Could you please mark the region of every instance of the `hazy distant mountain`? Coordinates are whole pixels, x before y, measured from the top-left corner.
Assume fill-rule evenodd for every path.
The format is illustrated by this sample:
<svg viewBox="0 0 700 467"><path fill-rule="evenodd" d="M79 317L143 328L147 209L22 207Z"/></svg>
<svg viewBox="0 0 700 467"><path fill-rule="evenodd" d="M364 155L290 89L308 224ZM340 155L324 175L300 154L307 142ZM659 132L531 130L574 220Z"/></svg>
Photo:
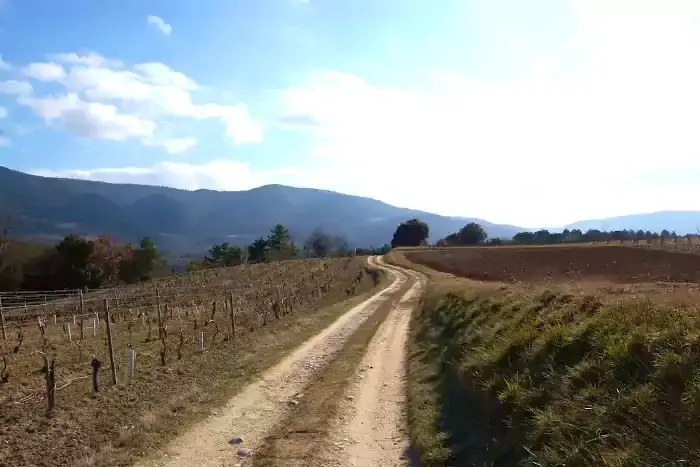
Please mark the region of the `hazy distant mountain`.
<svg viewBox="0 0 700 467"><path fill-rule="evenodd" d="M389 243L398 224L413 217L418 217L430 225L432 242L452 233L472 221L482 224L491 237L510 237L522 229L514 226L493 224L483 220L442 216L414 210L398 208L376 200L322 190L270 185L249 190L228 192L207 190L188 191L156 186L113 184L81 180L40 177L0 167L0 219L4 219L8 213L21 220L17 229L23 236L32 238L57 239L69 233L92 235L104 233L116 234L122 241L134 241L145 235L152 236L161 247L173 253L200 252L217 242L226 241L237 244L246 244L260 236L265 236L276 222L284 224L299 244L318 226L333 235L342 235L354 246L379 246Z"/></svg>
<svg viewBox="0 0 700 467"><path fill-rule="evenodd" d="M700 229L700 211L662 211L646 214L639 214L607 218L603 219L580 221L566 226L565 228L586 230L590 229L607 230L616 230L629 229L659 232L665 229L671 231L675 231L680 235L691 233L696 235Z"/></svg>

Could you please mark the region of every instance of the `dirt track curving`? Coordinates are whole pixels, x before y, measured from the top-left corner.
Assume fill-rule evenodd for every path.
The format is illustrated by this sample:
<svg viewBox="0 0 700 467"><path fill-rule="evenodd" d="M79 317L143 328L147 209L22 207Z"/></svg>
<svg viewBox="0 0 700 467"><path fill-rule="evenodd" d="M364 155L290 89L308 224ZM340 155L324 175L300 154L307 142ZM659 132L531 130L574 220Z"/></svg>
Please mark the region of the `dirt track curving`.
<svg viewBox="0 0 700 467"><path fill-rule="evenodd" d="M342 404L337 419L333 425L321 461L318 465L340 467L396 467L406 465L411 462L405 424L405 350L411 314L419 298L423 283L415 272L404 271L415 279L413 286L402 296L368 346L366 354Z"/></svg>
<svg viewBox="0 0 700 467"><path fill-rule="evenodd" d="M166 446L163 451L136 465L145 466L228 466L247 465L248 454L253 454L263 441L266 434L283 418L295 396L307 386L314 374L328 362L350 336L377 308L383 301L395 298L396 293L409 278L407 274L378 262L377 266L387 269L396 277L390 286L349 311L323 331L305 343L273 368L263 374L259 380L251 384L227 403L218 414L201 423ZM228 443L237 437L241 437L242 443Z"/></svg>

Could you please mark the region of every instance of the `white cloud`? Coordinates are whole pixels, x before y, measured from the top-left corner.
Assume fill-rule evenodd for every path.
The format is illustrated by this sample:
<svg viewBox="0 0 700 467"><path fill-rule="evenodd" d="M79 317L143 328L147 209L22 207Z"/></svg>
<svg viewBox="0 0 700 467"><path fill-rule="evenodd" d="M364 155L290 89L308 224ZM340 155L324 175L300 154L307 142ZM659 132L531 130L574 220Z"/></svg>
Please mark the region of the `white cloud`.
<svg viewBox="0 0 700 467"><path fill-rule="evenodd" d="M98 138L119 141L134 137L143 138L150 138L154 133L157 125L153 122L130 115L120 114L116 106L99 103L83 101L77 94L70 93L62 96L41 98L23 97L19 99L20 103L33 109L49 124L69 131L82 137L91 138Z"/></svg>
<svg viewBox="0 0 700 467"><path fill-rule="evenodd" d="M32 63L22 69L24 74L40 81L56 81L65 78L66 72L63 67L59 64L51 62L42 62L38 63Z"/></svg>
<svg viewBox="0 0 700 467"><path fill-rule="evenodd" d="M536 58L529 71L508 81L491 82L460 73L436 73L434 85L414 91L377 86L353 74L330 71L315 72L306 82L283 93L285 111L279 121L281 127L309 132L317 142L315 154L319 163L334 167L345 176L333 188L376 197L394 203L447 214L480 216L492 220L530 226L565 223L578 219L666 209L699 208L700 185L678 185L654 173L659 169L700 172L700 139L696 138L700 120L700 32L690 17L656 15L662 3L645 2L639 15L622 14L608 2L580 1L581 32L554 53ZM387 176L370 182L353 180L346 168L358 165ZM622 12L633 11L635 3Z"/></svg>
<svg viewBox="0 0 700 467"><path fill-rule="evenodd" d="M7 118L8 114L8 112L6 108L2 107L0 107L0 119L4 119Z"/></svg>
<svg viewBox="0 0 700 467"><path fill-rule="evenodd" d="M163 63L157 62L149 62L135 65L133 68L137 71L142 73L147 80L156 85L163 86L172 86L178 88L189 90L193 90L198 88L197 83L182 73L175 71Z"/></svg>
<svg viewBox="0 0 700 467"><path fill-rule="evenodd" d="M77 64L95 68L103 66L108 67L119 68L123 66L123 64L120 60L108 59L92 52L81 54L72 52L68 53L50 54L48 57L53 60L68 64Z"/></svg>
<svg viewBox="0 0 700 467"><path fill-rule="evenodd" d="M193 102L191 91L199 88L195 81L161 63L146 63L135 65L132 70L125 70L100 67L73 67L64 82L66 87L76 92L83 92L89 99L97 101L111 101L126 105L137 106L141 112L197 119L219 119L226 125L226 133L237 143L254 142L262 140L262 130L259 123L254 120L245 105L223 105L215 103L197 104Z"/></svg>
<svg viewBox="0 0 700 467"><path fill-rule="evenodd" d="M179 154L187 151L195 147L197 143L196 137L186 137L184 138L174 138L159 140L154 139L145 141L145 144L149 146L160 146L165 148L170 154Z"/></svg>
<svg viewBox="0 0 700 467"><path fill-rule="evenodd" d="M9 81L0 82L0 93L13 95L17 95L22 96L31 94L33 89L32 85L28 82L24 81L8 80Z"/></svg>
<svg viewBox="0 0 700 467"><path fill-rule="evenodd" d="M311 138L313 163L274 171L260 171L239 162L221 160L203 164L164 163L148 167L115 168L61 173L82 178L162 184L186 188L242 189L267 183L309 186L374 197L395 204L446 214L475 216L527 226L557 225L580 219L668 209L698 209L700 205L700 139L696 138L700 121L700 39L700 5L697 1L575 0L574 5L579 28L556 51L538 54L510 80L492 81L453 70L435 71L433 84L419 89L401 89L383 86L343 71L319 71L281 94L280 128L303 132ZM162 115L221 119L228 134L239 141L260 140L263 131L244 105L194 104L191 96L195 92L164 69L157 83L142 70L100 65L83 76L69 72L66 84L89 97Z"/></svg>
<svg viewBox="0 0 700 467"><path fill-rule="evenodd" d="M152 166L142 167L103 168L91 170L39 171L33 172L37 175L56 177L65 177L123 183L133 183L170 186L185 189L194 190L202 188L230 190L241 190L250 189L266 183L286 180L297 172L293 169L285 168L261 171L255 170L245 163L239 161L224 159L217 159L204 164L192 164L180 162L162 162Z"/></svg>
<svg viewBox="0 0 700 467"><path fill-rule="evenodd" d="M61 110L61 115L51 120L53 124L83 136L112 139L131 138L141 138L145 145L163 147L171 153L183 152L197 144L193 139L172 137L169 144L151 144L145 139L155 135L160 120L173 118L197 120L212 119L221 121L227 136L236 143L250 143L262 140L262 127L250 114L246 105L223 105L213 102L195 103L192 95L199 90L199 85L186 75L158 62L140 63L128 68L121 62L105 58L93 53L86 54L64 53L50 56L54 62L28 64L24 69L25 74L39 80L55 82L65 87L66 93L62 96L46 96L42 98L22 99L19 103L33 107L45 120L48 109L54 111ZM5 91L0 82L0 92L11 92L28 95L31 89L20 89L18 82L9 82ZM109 109L110 116L100 113ZM68 115L72 119L71 123L66 121ZM89 124L86 119L96 119ZM82 116L77 121L76 113Z"/></svg>
<svg viewBox="0 0 700 467"><path fill-rule="evenodd" d="M263 138L263 130L261 125L250 117L247 107L244 104L239 106L227 107L222 117L226 127L226 133L231 140L239 144L260 142Z"/></svg>
<svg viewBox="0 0 700 467"><path fill-rule="evenodd" d="M13 67L8 62L4 61L1 55L0 56L0 71L7 71L12 70Z"/></svg>
<svg viewBox="0 0 700 467"><path fill-rule="evenodd" d="M162 33L168 36L172 33L172 26L164 21L163 19L157 16L149 15L147 19L148 24L153 26L159 30Z"/></svg>
<svg viewBox="0 0 700 467"><path fill-rule="evenodd" d="M10 140L6 136L0 135L0 147L6 147L10 145Z"/></svg>

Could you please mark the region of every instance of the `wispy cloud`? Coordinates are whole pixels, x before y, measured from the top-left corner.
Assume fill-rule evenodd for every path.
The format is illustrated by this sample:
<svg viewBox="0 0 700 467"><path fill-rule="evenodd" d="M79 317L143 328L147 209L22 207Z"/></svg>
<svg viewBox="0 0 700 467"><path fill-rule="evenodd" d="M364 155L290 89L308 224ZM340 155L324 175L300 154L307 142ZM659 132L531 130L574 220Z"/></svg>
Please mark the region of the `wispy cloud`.
<svg viewBox="0 0 700 467"><path fill-rule="evenodd" d="M68 53L48 56L53 61L31 63L21 67L25 75L41 83L58 84L64 88L64 93L48 93L34 92L31 82L11 81L0 82L0 93L17 95L17 103L31 109L51 127L65 130L81 137L114 140L140 139L144 145L162 147L172 154L182 153L196 146L197 140L189 135L168 134L166 138L159 129L159 123L175 119L185 127L185 121L217 120L223 124L226 134L234 143L253 143L262 140L262 127L250 114L245 104L226 105L213 102L195 103L193 95L201 88L192 78L159 62L148 62L128 66L119 61L108 59L93 53L85 55Z"/></svg>
<svg viewBox="0 0 700 467"><path fill-rule="evenodd" d="M172 26L164 21L162 18L150 14L147 18L147 22L151 25L158 29L159 31L168 36L172 33Z"/></svg>
<svg viewBox="0 0 700 467"><path fill-rule="evenodd" d="M60 64L51 62L39 62L37 63L32 63L22 69L23 73L28 76L40 81L53 81L65 78L66 72Z"/></svg>
<svg viewBox="0 0 700 467"><path fill-rule="evenodd" d="M11 80L0 82L0 93L14 95L28 95L32 93L33 87L29 82L23 81Z"/></svg>

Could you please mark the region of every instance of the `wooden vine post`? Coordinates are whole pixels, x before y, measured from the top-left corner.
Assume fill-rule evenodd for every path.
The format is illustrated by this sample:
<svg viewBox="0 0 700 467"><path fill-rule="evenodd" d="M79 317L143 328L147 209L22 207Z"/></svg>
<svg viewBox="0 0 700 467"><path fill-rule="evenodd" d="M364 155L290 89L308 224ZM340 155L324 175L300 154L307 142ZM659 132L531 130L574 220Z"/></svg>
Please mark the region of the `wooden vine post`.
<svg viewBox="0 0 700 467"><path fill-rule="evenodd" d="M160 292L159 288L156 288L157 313L158 327L158 338L161 340L163 331L162 327L161 306L161 299Z"/></svg>
<svg viewBox="0 0 700 467"><path fill-rule="evenodd" d="M103 298L103 306L105 313L105 321L107 333L108 348L110 360L110 367L112 380L113 384L117 385L117 377L115 360L113 344L111 328L111 317L107 298Z"/></svg>
<svg viewBox="0 0 700 467"><path fill-rule="evenodd" d="M84 338L84 323L85 311L84 302L83 291L81 290L79 291L80 305L80 340L82 341Z"/></svg>
<svg viewBox="0 0 700 467"><path fill-rule="evenodd" d="M230 303L230 318L231 336L231 340L235 339L235 331L234 310L234 296L233 291L230 291L229 299Z"/></svg>
<svg viewBox="0 0 700 467"><path fill-rule="evenodd" d="M53 357L50 362L48 355L44 355L44 365L46 386L47 396L48 410L51 411L55 408L55 391L56 387L55 382L55 370Z"/></svg>
<svg viewBox="0 0 700 467"><path fill-rule="evenodd" d="M91 364L92 370L92 374L93 392L99 392L99 374L101 363L94 355Z"/></svg>
<svg viewBox="0 0 700 467"><path fill-rule="evenodd" d="M2 303L2 299L0 296L0 321L2 329L3 339L7 341L7 336L5 320Z"/></svg>

